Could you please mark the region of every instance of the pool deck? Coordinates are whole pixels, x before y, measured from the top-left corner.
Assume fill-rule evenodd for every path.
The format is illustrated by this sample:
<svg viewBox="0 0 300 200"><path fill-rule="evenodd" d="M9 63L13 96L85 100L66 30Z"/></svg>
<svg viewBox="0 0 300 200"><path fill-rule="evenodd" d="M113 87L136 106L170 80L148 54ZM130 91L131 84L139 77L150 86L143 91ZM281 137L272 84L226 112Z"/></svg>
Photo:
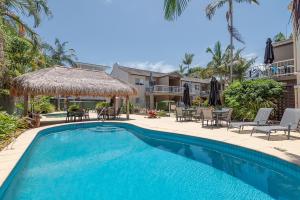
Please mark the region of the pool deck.
<svg viewBox="0 0 300 200"><path fill-rule="evenodd" d="M267 136L264 134L254 134L251 138L250 133L251 128L245 127L245 129L240 135L235 128L227 132L227 128L202 128L200 122L176 122L175 117L164 117L156 119L149 119L142 115L131 115L129 121L121 120L115 120L112 122L117 122L128 123L149 129L161 131L171 132L205 138L241 146L275 156L290 162L300 165L300 133L291 133L291 139L287 141L287 137L281 132L271 135L270 141L267 140ZM39 131L51 127L62 125L64 122L64 118L42 118L42 127L28 130L19 136L15 141L6 148L0 152L0 187L4 181L35 137ZM95 118L95 112L90 115ZM78 122L82 124L87 122ZM86 123L92 122L91 120Z"/></svg>

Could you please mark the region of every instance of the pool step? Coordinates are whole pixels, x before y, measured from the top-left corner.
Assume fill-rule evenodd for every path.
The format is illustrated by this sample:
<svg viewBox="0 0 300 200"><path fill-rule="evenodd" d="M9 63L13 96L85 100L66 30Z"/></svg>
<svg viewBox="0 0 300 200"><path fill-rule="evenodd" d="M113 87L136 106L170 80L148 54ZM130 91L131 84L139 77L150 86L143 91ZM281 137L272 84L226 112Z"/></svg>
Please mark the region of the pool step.
<svg viewBox="0 0 300 200"><path fill-rule="evenodd" d="M125 129L117 127L107 127L109 126L103 127L102 126L100 127L89 128L90 131L97 132L118 132L125 131Z"/></svg>

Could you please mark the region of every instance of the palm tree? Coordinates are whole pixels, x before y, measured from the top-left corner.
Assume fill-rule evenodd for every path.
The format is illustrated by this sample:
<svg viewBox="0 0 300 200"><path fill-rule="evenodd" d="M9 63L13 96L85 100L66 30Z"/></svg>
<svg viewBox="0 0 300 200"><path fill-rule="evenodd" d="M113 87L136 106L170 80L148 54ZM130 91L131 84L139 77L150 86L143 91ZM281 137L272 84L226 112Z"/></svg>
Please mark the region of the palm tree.
<svg viewBox="0 0 300 200"><path fill-rule="evenodd" d="M215 0L206 7L206 15L210 21L215 14L216 10L222 7L226 4L228 4L228 10L226 13L226 17L228 30L230 35L230 58L231 62L230 67L230 81L232 81L233 77L233 54L234 48L233 39L235 39L240 42L243 43L244 43L241 36L238 31L233 25L233 3L234 1L237 3L250 3L250 4L254 3L258 5L259 4L258 0L219 0Z"/></svg>
<svg viewBox="0 0 300 200"><path fill-rule="evenodd" d="M237 29L234 28L233 23L233 3L234 1L238 3L252 3L259 4L257 0L215 0L207 6L206 10L206 14L209 19L212 19L217 9L220 8L226 4L228 4L228 10L226 13L226 17L228 25L228 30L230 34L230 45L231 55L230 53L231 59L231 66L233 63L233 52L234 48L233 43L233 39L235 39L241 42L243 42L243 41L240 34L238 33ZM165 0L164 3L164 11L165 19L169 20L173 20L175 19L182 14L182 13L186 8L188 4L191 0ZM230 67L230 72L232 78L232 67ZM299 0L295 0L293 1L297 1Z"/></svg>
<svg viewBox="0 0 300 200"><path fill-rule="evenodd" d="M39 27L41 20L41 15L44 14L47 16L51 16L51 12L47 4L47 0L0 0L0 23L9 28L15 31L23 34L27 36L36 44L38 43L38 39L37 35L22 19L22 17L29 17L33 19L34 23L34 28ZM4 66L4 33L1 29L0 36L0 65Z"/></svg>
<svg viewBox="0 0 300 200"><path fill-rule="evenodd" d="M275 35L273 40L276 42L278 42L286 40L286 36L281 32L279 32L279 33Z"/></svg>
<svg viewBox="0 0 300 200"><path fill-rule="evenodd" d="M243 80L246 74L246 72L255 62L257 58L256 57L248 59L245 58L241 55L244 50L245 49L238 49L234 54L233 61L234 59L233 66L233 71L234 79L239 80Z"/></svg>
<svg viewBox="0 0 300 200"><path fill-rule="evenodd" d="M184 59L183 59L182 63L186 65L187 67L188 72L186 73L189 74L190 72L190 65L191 65L193 60L194 54L191 54L185 53Z"/></svg>
<svg viewBox="0 0 300 200"><path fill-rule="evenodd" d="M209 46L206 51L206 52L211 54L212 56L212 60L208 63L207 67L210 68L211 68L215 75L217 75L220 79L222 83L224 79L226 82L226 76L228 73L228 65L227 61L229 52L229 46L228 46L223 53L221 43L219 40L214 46L214 47L212 50ZM222 90L223 90L222 86L221 89Z"/></svg>
<svg viewBox="0 0 300 200"><path fill-rule="evenodd" d="M72 66L76 66L76 64L75 60L77 60L77 58L75 54L75 50L73 49L66 49L67 47L68 42L63 42L62 44L58 38L56 38L55 41L55 47L52 47L52 46L48 44L44 44L43 46L46 51L49 52L49 53L54 65L63 65L68 64Z"/></svg>
<svg viewBox="0 0 300 200"><path fill-rule="evenodd" d="M181 75L183 76L184 75L187 68L188 67L184 67L181 63L179 66L179 70L177 72Z"/></svg>

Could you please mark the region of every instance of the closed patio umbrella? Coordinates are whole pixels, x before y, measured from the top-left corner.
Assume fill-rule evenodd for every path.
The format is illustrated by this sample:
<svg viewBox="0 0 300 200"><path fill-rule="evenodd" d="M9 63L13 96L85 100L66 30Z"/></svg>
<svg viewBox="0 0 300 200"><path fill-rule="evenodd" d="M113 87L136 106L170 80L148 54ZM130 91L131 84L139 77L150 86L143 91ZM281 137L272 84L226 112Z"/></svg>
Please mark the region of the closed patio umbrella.
<svg viewBox="0 0 300 200"><path fill-rule="evenodd" d="M264 61L265 64L272 64L274 60L274 53L273 49L272 40L269 38L268 37L266 44L265 50Z"/></svg>
<svg viewBox="0 0 300 200"><path fill-rule="evenodd" d="M221 104L219 90L219 86L218 86L219 84L216 78L214 77L212 77L210 84L210 88L209 101L209 105L214 106L222 105Z"/></svg>
<svg viewBox="0 0 300 200"><path fill-rule="evenodd" d="M188 83L185 83L183 87L184 87L183 98L183 100L185 107L189 107L191 106L190 95L189 91L189 87Z"/></svg>

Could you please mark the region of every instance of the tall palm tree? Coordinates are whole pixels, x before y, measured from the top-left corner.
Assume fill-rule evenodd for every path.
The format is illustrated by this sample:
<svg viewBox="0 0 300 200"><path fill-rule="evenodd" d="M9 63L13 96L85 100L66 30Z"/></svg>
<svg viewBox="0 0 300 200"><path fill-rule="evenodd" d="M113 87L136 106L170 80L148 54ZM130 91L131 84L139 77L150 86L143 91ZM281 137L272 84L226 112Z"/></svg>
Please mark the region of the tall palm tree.
<svg viewBox="0 0 300 200"><path fill-rule="evenodd" d="M214 47L212 50L209 46L206 50L206 52L211 54L212 56L212 60L208 63L207 67L212 69L211 70L215 73L213 74L217 75L220 79L222 83L224 79L226 82L226 76L228 73L228 63L226 62L228 57L229 51L230 46L228 46L223 53L222 48L222 46L220 41L218 41L214 46ZM221 87L221 90L223 90L223 87Z"/></svg>
<svg viewBox="0 0 300 200"><path fill-rule="evenodd" d="M233 79L233 55L234 47L233 40L235 39L240 42L243 43L245 43L244 42L240 34L233 24L233 2L240 3L247 3L252 4L254 3L258 5L259 4L258 0L214 0L213 2L209 4L206 8L206 15L210 21L215 14L216 10L222 7L226 4L228 5L228 10L226 13L226 17L228 30L230 35L230 58L231 62L230 67L230 81L234 80Z"/></svg>
<svg viewBox="0 0 300 200"><path fill-rule="evenodd" d="M183 76L184 75L187 68L188 67L184 67L181 63L179 66L179 70L177 72L181 75Z"/></svg>
<svg viewBox="0 0 300 200"><path fill-rule="evenodd" d="M190 71L190 65L191 65L193 60L194 54L191 54L185 53L184 59L183 59L182 63L186 65L187 67L188 72L187 72L189 75Z"/></svg>
<svg viewBox="0 0 300 200"><path fill-rule="evenodd" d="M233 65L233 52L234 48L233 43L233 39L235 39L238 41L243 42L241 36L238 31L234 28L233 23L233 2L240 3L248 3L253 4L251 3L259 4L258 0L215 0L207 6L206 10L206 14L209 19L212 19L217 9L221 8L222 7L226 4L228 4L228 10L226 13L226 17L228 26L228 30L230 34L230 45L231 55L230 53L231 59L231 65ZM164 3L164 10L165 18L168 20L173 20L175 19L182 14L182 13L186 8L188 4L191 0L165 0ZM232 79L232 67L230 67L230 71L231 77L230 79ZM293 1L297 1L299 0L295 0Z"/></svg>
<svg viewBox="0 0 300 200"><path fill-rule="evenodd" d="M15 31L23 34L27 36L36 44L38 43L38 39L37 35L22 19L22 17L28 17L33 19L34 23L34 28L40 25L41 19L41 15L44 14L47 16L51 16L52 15L47 3L47 0L0 0L0 23L10 28ZM2 66L4 63L4 34L1 29L0 36L0 65Z"/></svg>
<svg viewBox="0 0 300 200"><path fill-rule="evenodd" d="M77 60L77 58L75 54L75 50L70 48L71 49L67 49L68 42L63 42L62 44L58 38L56 38L55 41L55 45L53 48L52 46L48 44L44 44L43 46L46 51L49 52L51 58L53 62L53 64L58 65L63 65L68 64L72 66L76 66L76 64L75 60Z"/></svg>

